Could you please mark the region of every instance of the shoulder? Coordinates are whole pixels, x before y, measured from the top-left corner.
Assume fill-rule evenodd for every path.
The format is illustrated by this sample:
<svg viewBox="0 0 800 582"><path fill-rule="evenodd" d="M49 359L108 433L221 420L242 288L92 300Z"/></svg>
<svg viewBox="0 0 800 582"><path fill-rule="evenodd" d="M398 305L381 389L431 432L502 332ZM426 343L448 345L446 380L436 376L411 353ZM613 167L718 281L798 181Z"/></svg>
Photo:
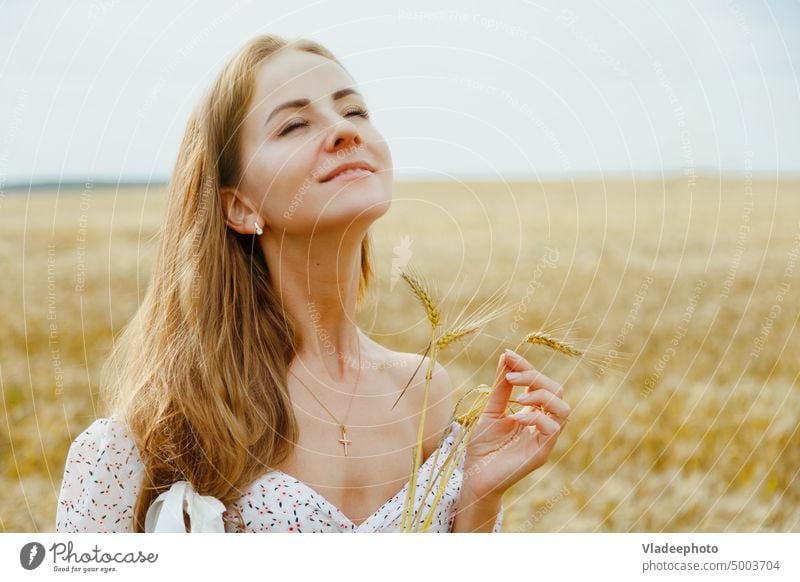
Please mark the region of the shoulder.
<svg viewBox="0 0 800 582"><path fill-rule="evenodd" d="M99 442L110 442L123 441L130 438L127 428L124 422L117 417L113 416L97 418L80 433L73 441L71 446L84 446Z"/></svg>
<svg viewBox="0 0 800 582"><path fill-rule="evenodd" d="M430 357L415 353L386 350L382 365L386 368L391 370L398 380L404 380L403 386L411 379L409 390L413 390L419 397L420 405L424 396L423 390L427 373L431 363ZM444 366L437 360L432 371L430 389L428 399L428 405L443 400L450 401L453 397L453 387L448 373Z"/></svg>
<svg viewBox="0 0 800 582"><path fill-rule="evenodd" d="M413 379L406 392L412 413L421 412L425 407L426 413L424 453L426 457L438 446L441 436L451 425L450 421L455 405L454 392L452 382L446 369L440 362L436 362L433 368L426 403L425 394L425 379L432 360L417 353L393 352L389 356L394 363L400 388L404 387L413 374ZM419 419L415 418L417 425Z"/></svg>
<svg viewBox="0 0 800 582"><path fill-rule="evenodd" d="M106 463L113 463L123 461L118 456L123 455L130 460L138 459L138 452L126 424L117 417L112 416L105 418L99 418L95 420L79 434L71 443L67 459L73 464L96 464L101 458Z"/></svg>
<svg viewBox="0 0 800 582"><path fill-rule="evenodd" d="M96 532L129 531L132 523L133 509L143 473L143 467L137 448L124 423L114 416L95 420L72 441L67 456L57 509L56 528L57 532Z"/></svg>

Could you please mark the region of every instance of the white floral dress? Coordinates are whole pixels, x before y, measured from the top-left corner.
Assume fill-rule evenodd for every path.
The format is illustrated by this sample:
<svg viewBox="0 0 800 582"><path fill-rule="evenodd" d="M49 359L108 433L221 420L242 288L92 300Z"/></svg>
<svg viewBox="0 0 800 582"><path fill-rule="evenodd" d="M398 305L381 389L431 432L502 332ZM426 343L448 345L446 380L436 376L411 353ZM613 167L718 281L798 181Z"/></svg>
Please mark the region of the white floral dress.
<svg viewBox="0 0 800 582"><path fill-rule="evenodd" d="M57 532L133 532L133 510L143 476L143 466L137 449L124 424L115 417L97 419L72 442L68 455L57 508L56 527ZM272 470L257 478L234 505L242 514L246 532L349 533L399 532L402 512L410 482L359 525L349 520L341 510L306 484L281 471ZM461 462L450 477L445 493L438 502L429 532L451 532L463 477L463 455ZM422 507L424 493L435 461L437 470L443 463L462 425L454 421L448 430L437 457L435 450L420 468L416 483L415 509ZM226 509L222 516L227 533L237 531L234 518L235 512ZM424 502L427 514L434 499L438 483L433 486ZM500 532L503 516L502 506L492 531Z"/></svg>

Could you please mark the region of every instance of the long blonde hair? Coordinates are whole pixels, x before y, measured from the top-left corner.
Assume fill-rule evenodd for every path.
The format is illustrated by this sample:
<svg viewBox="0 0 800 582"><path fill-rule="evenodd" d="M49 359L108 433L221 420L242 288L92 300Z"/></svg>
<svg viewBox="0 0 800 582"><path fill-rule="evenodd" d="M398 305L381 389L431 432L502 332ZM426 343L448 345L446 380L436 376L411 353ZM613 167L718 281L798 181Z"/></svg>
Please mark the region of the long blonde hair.
<svg viewBox="0 0 800 582"><path fill-rule="evenodd" d="M242 167L239 159L240 131L254 91L256 67L282 47L315 53L339 63L329 51L313 41L264 35L247 42L226 64L189 119L168 188L168 203L152 277L143 301L114 346L103 370L102 384L109 398L110 412L128 425L145 467L142 485L133 512L134 532L143 532L145 513L156 496L179 480L188 480L200 494L214 496L229 506L269 467L286 460L299 433L286 385L286 376L300 338L271 285L268 265L254 237L242 235L227 227L219 189L240 183ZM369 233L362 242L358 301L362 301L372 276Z"/></svg>

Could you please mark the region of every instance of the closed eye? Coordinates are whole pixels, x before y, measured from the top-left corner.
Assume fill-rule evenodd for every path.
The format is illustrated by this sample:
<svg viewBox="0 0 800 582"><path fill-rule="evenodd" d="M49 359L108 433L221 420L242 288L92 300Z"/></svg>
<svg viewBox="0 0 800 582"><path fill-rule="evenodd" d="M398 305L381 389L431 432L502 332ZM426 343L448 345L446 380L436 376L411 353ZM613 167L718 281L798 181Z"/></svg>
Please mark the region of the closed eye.
<svg viewBox="0 0 800 582"><path fill-rule="evenodd" d="M299 127L300 127L308 125L305 121L299 121L301 122L291 124L289 125L285 128L277 135L282 136L283 136L289 133L295 129Z"/></svg>
<svg viewBox="0 0 800 582"><path fill-rule="evenodd" d="M369 119L369 113L364 109L360 107L353 107L345 110L344 116L347 117L353 115L359 116L365 119ZM284 128L278 135L282 136L286 135L298 127L307 126L307 122L299 120L295 123L293 123Z"/></svg>
<svg viewBox="0 0 800 582"><path fill-rule="evenodd" d="M364 109L359 107L355 107L347 110L346 116L352 115L354 114L362 117L366 119L369 118L369 113Z"/></svg>

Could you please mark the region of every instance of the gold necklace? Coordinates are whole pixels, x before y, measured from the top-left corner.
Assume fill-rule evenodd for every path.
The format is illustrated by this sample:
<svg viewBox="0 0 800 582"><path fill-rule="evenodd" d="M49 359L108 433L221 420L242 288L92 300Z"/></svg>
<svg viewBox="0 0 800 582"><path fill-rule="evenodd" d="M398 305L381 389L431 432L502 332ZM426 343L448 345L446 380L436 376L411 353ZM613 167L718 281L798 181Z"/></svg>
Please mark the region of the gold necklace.
<svg viewBox="0 0 800 582"><path fill-rule="evenodd" d="M352 441L348 440L346 434L347 428L343 421L338 420L319 399L309 387L293 372L290 369L289 372L300 382L335 421L339 426L342 438L337 441L344 446L344 455L348 457L348 445L352 443ZM359 364L359 368L355 385L345 417L345 422L348 416L359 383L361 370L361 359L360 338L358 341Z"/></svg>

